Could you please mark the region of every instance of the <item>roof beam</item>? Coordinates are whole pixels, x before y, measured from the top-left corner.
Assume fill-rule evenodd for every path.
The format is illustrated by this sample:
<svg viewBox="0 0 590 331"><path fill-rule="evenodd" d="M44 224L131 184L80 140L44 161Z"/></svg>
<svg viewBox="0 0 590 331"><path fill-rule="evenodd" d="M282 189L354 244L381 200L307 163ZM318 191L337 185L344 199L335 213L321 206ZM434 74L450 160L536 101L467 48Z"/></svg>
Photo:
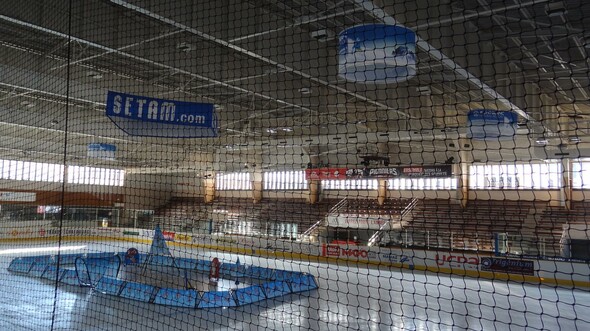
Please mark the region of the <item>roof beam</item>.
<svg viewBox="0 0 590 331"><path fill-rule="evenodd" d="M234 51L248 56L254 59L276 67L290 73L301 77L323 86L330 88L376 106L382 109L386 109L396 113L402 117L407 118L411 116L397 109L394 109L383 103L376 101L357 93L353 92L324 80L313 76L300 70L288 66L236 45L230 42L221 39L198 30L157 14L141 7L133 5L121 0L109 0L113 3L151 18L170 25L174 27L195 35L205 40L230 49Z"/></svg>
<svg viewBox="0 0 590 331"><path fill-rule="evenodd" d="M483 82L444 54L439 50L432 46L428 42L416 35L416 43L418 47L429 54L433 59L440 61L443 65L452 70L458 75L477 87L504 106L508 110L512 110L524 118L530 121L534 121L535 120L523 110L511 102L492 88ZM388 14L381 8L373 4L373 2L368 0L353 0L357 5L365 9L369 14L385 24L394 25L400 25L393 17Z"/></svg>

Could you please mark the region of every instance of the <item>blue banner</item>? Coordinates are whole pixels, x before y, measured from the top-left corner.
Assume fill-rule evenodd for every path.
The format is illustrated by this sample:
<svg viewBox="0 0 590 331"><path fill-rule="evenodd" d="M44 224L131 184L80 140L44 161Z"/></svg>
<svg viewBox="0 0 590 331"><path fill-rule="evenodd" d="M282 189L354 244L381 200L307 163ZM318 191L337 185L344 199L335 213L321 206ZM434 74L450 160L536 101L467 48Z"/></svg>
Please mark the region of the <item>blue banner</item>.
<svg viewBox="0 0 590 331"><path fill-rule="evenodd" d="M486 109L475 109L468 112L468 137L477 140L506 140L513 139L516 133L518 117L516 113L508 111L502 111Z"/></svg>
<svg viewBox="0 0 590 331"><path fill-rule="evenodd" d="M153 98L109 91L107 96L106 115L119 128L130 135L137 136L146 136L172 138L189 138L214 137L218 136L217 127L217 119L214 105L209 103L199 103Z"/></svg>
<svg viewBox="0 0 590 331"><path fill-rule="evenodd" d="M411 30L401 26L380 24L367 24L350 27L339 34L339 65L338 70L339 76L351 82L356 82L374 84L386 84L406 81L416 75L416 34Z"/></svg>
<svg viewBox="0 0 590 331"><path fill-rule="evenodd" d="M111 144L95 143L89 143L87 149L87 156L90 158L97 158L111 160L115 160L116 146Z"/></svg>

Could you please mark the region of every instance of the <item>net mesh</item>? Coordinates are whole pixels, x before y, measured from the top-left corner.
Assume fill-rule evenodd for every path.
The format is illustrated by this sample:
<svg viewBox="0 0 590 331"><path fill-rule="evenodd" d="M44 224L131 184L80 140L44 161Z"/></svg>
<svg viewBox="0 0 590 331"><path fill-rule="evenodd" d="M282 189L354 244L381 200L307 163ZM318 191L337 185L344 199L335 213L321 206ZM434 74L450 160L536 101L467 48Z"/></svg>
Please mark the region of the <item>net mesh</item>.
<svg viewBox="0 0 590 331"><path fill-rule="evenodd" d="M245 1L3 0L0 15L0 327L7 330L392 330L589 329L590 241L586 194L590 180L589 4L579 0L545 0Z"/></svg>

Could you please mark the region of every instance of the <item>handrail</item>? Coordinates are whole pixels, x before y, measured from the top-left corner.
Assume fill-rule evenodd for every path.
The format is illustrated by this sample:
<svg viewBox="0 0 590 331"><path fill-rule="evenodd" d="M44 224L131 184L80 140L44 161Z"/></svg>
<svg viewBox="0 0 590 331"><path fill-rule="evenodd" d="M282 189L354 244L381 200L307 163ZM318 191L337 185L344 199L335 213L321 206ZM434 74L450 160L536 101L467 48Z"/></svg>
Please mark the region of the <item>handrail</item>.
<svg viewBox="0 0 590 331"><path fill-rule="evenodd" d="M407 215L414 209L417 204L418 200L417 198L413 198L408 204L400 213L401 214L400 221L402 221L405 217Z"/></svg>
<svg viewBox="0 0 590 331"><path fill-rule="evenodd" d="M329 214L333 214L338 213L343 206L348 204L348 200L346 197L342 199L337 203L329 210Z"/></svg>
<svg viewBox="0 0 590 331"><path fill-rule="evenodd" d="M386 222L370 237L368 242L368 246L372 246L382 238L383 234L385 231L386 227L389 227L392 221L391 217L387 222ZM405 216L407 215L414 209L417 204L417 198L413 198L400 213L399 221L402 222Z"/></svg>
<svg viewBox="0 0 590 331"><path fill-rule="evenodd" d="M319 220L315 223L302 234L299 237L300 239L310 235L317 228L322 225L322 224L325 220L325 218ZM348 203L347 199L346 197L342 199L337 203L329 210L328 215L334 214L338 212L342 206Z"/></svg>
<svg viewBox="0 0 590 331"><path fill-rule="evenodd" d="M308 236L325 221L325 219L321 219L315 223L302 234L300 235L300 239L305 237Z"/></svg>

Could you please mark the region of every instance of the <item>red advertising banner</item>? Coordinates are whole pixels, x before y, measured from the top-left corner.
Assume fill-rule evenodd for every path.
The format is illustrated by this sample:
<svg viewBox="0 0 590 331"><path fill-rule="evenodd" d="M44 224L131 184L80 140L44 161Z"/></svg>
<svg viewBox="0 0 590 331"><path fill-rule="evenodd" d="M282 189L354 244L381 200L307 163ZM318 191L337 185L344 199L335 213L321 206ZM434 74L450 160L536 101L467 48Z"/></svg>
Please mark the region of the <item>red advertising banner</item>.
<svg viewBox="0 0 590 331"><path fill-rule="evenodd" d="M438 165L436 166L413 166L393 167L371 168L310 168L305 170L306 180L336 180L357 179L362 178L366 179L387 178L439 178L452 177L452 165Z"/></svg>
<svg viewBox="0 0 590 331"><path fill-rule="evenodd" d="M342 180L347 179L346 171L349 169L345 168L312 168L310 169L306 169L305 172L306 180Z"/></svg>

